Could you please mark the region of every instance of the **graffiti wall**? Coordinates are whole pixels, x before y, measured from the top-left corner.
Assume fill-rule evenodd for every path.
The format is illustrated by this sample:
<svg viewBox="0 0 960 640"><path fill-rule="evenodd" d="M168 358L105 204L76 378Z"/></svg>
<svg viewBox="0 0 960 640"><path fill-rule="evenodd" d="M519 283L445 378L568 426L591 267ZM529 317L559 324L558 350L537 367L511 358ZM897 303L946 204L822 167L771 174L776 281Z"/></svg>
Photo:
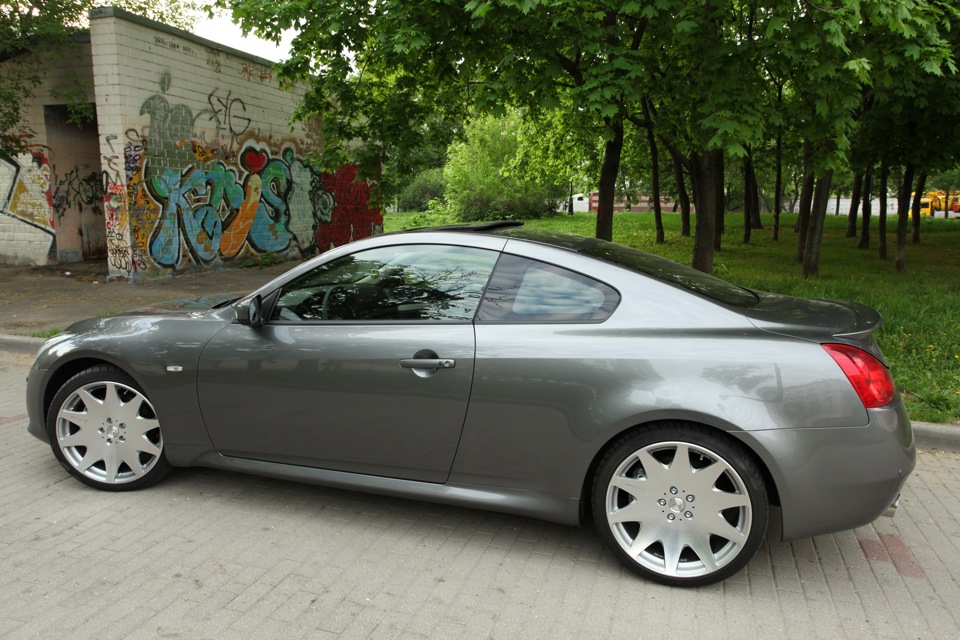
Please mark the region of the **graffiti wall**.
<svg viewBox="0 0 960 640"><path fill-rule="evenodd" d="M288 123L298 96L277 86L271 67L174 30L161 30L152 23L124 20L125 13L114 13L90 22L93 36L108 25L119 34L115 41L138 43L124 56L139 78L134 91L123 92L124 107L100 125L101 164L105 175L102 198L110 277L140 279L205 268L240 266L267 253L279 259L299 259L383 230L375 184L357 179L356 168L347 166L332 174L318 171L307 160L312 132Z"/></svg>
<svg viewBox="0 0 960 640"><path fill-rule="evenodd" d="M45 263L55 246L55 223L53 205L53 192L50 165L46 156L39 151L34 153L24 153L12 159L0 158L0 251L7 262L21 262L39 264Z"/></svg>
<svg viewBox="0 0 960 640"><path fill-rule="evenodd" d="M0 157L0 262L11 263L43 264L97 257L105 260L106 252L102 211L103 192L97 124L95 120L73 121L66 100L75 105L94 103L91 44L82 34L67 45L55 64L37 63L43 71L41 79L23 113L25 129L29 131L19 137L28 145L30 152ZM13 59L0 61L0 74L5 73L6 65L30 64L33 58Z"/></svg>
<svg viewBox="0 0 960 640"><path fill-rule="evenodd" d="M104 203L111 274L126 275L153 269L184 269L229 263L265 253L300 258L382 231L382 219L368 181L357 181L356 169L348 166L333 174L317 172L305 159L304 142L290 136L276 139L253 132L242 98L214 91L207 95L201 108L171 103L163 93L151 95L140 107L141 119L131 120L123 139L123 184L108 183ZM167 88L172 80L164 75L158 85Z"/></svg>
<svg viewBox="0 0 960 640"><path fill-rule="evenodd" d="M383 230L375 182L357 179L356 168L348 166L330 174L319 171L307 161L310 153L317 150L318 132L289 121L301 95L296 87L279 87L271 63L108 6L90 11L92 97L95 101L96 122L83 132L73 133L61 126L63 105L45 104L34 111L47 114L44 122L33 127L46 135L37 140L37 151L0 164L0 260L11 253L4 243L12 224L42 235L45 245L35 243L26 261L75 260L103 256L111 278L145 279L201 269L240 266L268 254L275 259L299 259Z"/></svg>

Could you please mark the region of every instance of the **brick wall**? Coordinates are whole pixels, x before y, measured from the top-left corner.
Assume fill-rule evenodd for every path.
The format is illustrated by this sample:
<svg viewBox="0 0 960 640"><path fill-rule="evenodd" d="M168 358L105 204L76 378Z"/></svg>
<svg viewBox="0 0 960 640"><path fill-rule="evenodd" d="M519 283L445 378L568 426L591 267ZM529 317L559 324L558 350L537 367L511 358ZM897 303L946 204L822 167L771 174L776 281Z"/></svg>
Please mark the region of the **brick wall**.
<svg viewBox="0 0 960 640"><path fill-rule="evenodd" d="M32 150L11 159L0 158L0 260L9 263L40 264L58 261L61 248L65 250L67 258L80 255L82 227L102 227L102 216L96 221L94 211L102 207L102 189L90 188L99 181L99 155L96 148L96 136L87 132L86 142L76 147L77 136L82 136L84 127L64 126L67 100L93 103L93 81L89 37L82 36L59 55L41 62L47 71L41 84L34 89L34 99L28 103L24 115L25 124L36 133ZM3 65L23 63L15 59Z"/></svg>
<svg viewBox="0 0 960 640"><path fill-rule="evenodd" d="M28 183L32 209L21 203L19 217L7 216L39 239L16 238L0 224L0 257L10 260L15 246L24 246L22 261L42 262L51 254L63 261L105 255L111 278L141 279L206 268L238 266L267 253L281 259L301 258L382 230L382 218L369 184L355 180L356 170L348 166L333 174L318 172L305 161L320 133L288 122L302 91L280 89L270 62L110 7L92 10L87 58L97 119L95 131L66 131L60 109L40 104L33 115L47 124L37 130L41 141L56 138L57 167L46 156L19 158L17 166L0 166L0 187L16 181ZM97 181L99 207L86 203ZM84 138L94 151L92 157L78 148ZM83 180L94 170L100 178L87 185ZM70 174L64 159L69 157L78 169Z"/></svg>

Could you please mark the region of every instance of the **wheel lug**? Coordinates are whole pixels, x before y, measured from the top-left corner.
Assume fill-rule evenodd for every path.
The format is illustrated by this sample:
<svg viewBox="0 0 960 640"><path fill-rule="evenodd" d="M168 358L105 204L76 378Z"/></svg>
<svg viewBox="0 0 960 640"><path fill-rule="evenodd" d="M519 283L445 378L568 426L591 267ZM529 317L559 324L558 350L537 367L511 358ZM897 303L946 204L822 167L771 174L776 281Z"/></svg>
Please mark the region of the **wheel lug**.
<svg viewBox="0 0 960 640"><path fill-rule="evenodd" d="M101 427L98 431L99 434L104 434L105 432L106 431L102 428Z"/></svg>
<svg viewBox="0 0 960 640"><path fill-rule="evenodd" d="M666 500L661 498L661 499L658 500L658 504L661 506L666 506Z"/></svg>
<svg viewBox="0 0 960 640"><path fill-rule="evenodd" d="M120 436L119 438L119 442L125 442L125 438L124 436Z"/></svg>
<svg viewBox="0 0 960 640"><path fill-rule="evenodd" d="M670 488L670 493L674 495L678 494L678 490L675 486Z"/></svg>
<svg viewBox="0 0 960 640"><path fill-rule="evenodd" d="M120 429L125 429L126 426L125 423L120 423L119 426Z"/></svg>
<svg viewBox="0 0 960 640"><path fill-rule="evenodd" d="M675 514L671 513L667 515L668 520L672 521L676 518Z"/></svg>
<svg viewBox="0 0 960 640"><path fill-rule="evenodd" d="M693 502L695 498L696 497L692 495L688 495L687 497L686 495L686 501L689 502Z"/></svg>
<svg viewBox="0 0 960 640"><path fill-rule="evenodd" d="M687 518L690 519L694 516L693 515L692 512L688 511L683 515Z"/></svg>

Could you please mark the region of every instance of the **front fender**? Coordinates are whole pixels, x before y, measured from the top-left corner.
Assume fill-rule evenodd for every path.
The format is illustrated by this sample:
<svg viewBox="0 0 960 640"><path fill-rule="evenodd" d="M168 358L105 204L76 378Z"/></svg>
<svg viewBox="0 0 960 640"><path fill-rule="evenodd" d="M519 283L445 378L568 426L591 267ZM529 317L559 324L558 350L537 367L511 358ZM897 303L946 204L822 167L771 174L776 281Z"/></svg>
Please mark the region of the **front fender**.
<svg viewBox="0 0 960 640"><path fill-rule="evenodd" d="M91 366L104 363L115 366L132 376L153 404L159 418L168 452L182 446L210 448L212 444L204 427L196 390L197 364L203 348L212 337L233 321L233 309L167 316L121 316L78 323L67 329L68 337L57 337L47 342L39 351L28 378L27 402L31 434L46 441L46 415L54 395L73 376Z"/></svg>

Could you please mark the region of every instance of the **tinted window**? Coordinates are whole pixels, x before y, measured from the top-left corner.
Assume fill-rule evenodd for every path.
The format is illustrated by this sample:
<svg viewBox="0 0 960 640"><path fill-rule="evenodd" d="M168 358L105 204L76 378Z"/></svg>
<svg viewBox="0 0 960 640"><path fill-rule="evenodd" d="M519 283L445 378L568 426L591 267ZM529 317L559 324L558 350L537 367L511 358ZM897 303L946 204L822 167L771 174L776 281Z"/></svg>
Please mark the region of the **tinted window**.
<svg viewBox="0 0 960 640"><path fill-rule="evenodd" d="M614 289L593 279L557 266L511 255L504 254L499 262L478 314L478 321L499 322L597 322L606 320L619 303L619 295Z"/></svg>
<svg viewBox="0 0 960 640"><path fill-rule="evenodd" d="M562 232L528 228L510 228L496 231L495 234L530 240L572 250L658 279L667 283L729 305L747 307L755 305L759 299L755 293L694 269L637 249L618 244Z"/></svg>
<svg viewBox="0 0 960 640"><path fill-rule="evenodd" d="M285 322L340 320L384 321L399 320L444 321L471 321L499 254L489 250L437 245L406 245L373 249L345 256L324 264L292 281L281 290L270 321Z"/></svg>

